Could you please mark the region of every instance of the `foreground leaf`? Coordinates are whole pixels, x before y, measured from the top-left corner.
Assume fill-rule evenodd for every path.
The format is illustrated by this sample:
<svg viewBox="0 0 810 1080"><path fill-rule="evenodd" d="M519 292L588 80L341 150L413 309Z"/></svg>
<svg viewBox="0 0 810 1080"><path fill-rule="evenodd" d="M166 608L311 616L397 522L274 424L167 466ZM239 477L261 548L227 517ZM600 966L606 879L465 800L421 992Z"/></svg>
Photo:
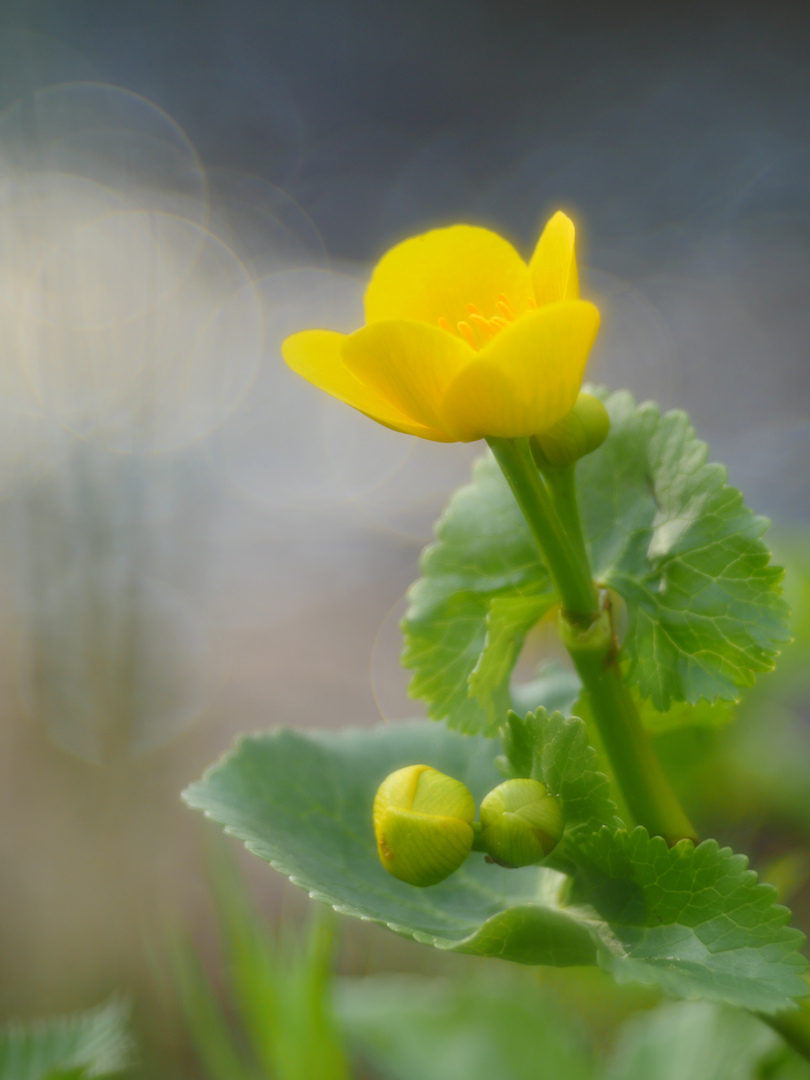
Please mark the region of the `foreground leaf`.
<svg viewBox="0 0 810 1080"><path fill-rule="evenodd" d="M593 930L604 946L599 963L620 982L654 983L672 996L722 1001L769 1013L790 1005L789 999L808 994L801 976L808 964L798 952L805 935L786 925L791 915L787 908L775 903L776 891L771 886L757 883L757 874L747 869L748 859L708 839L697 847L686 839L669 849L662 837L652 837L642 828L612 833L604 828L582 843L582 854L571 895L572 904L581 904L599 916Z"/></svg>
<svg viewBox="0 0 810 1080"><path fill-rule="evenodd" d="M67 1080L71 1078L99 1078L117 1076L132 1063L132 1044L127 1031L128 1007L118 1000L90 1011L75 1015L40 1021L28 1024L11 1023L0 1029L0 1080Z"/></svg>
<svg viewBox="0 0 810 1080"><path fill-rule="evenodd" d="M190 806L203 810L317 899L333 905L338 911L384 924L396 932L442 949L498 956L522 962L564 965L596 962L596 945L585 925L562 912L556 899L565 877L553 871L534 867L517 872L485 864L483 856L474 853L460 870L443 883L421 890L389 876L379 861L372 825L372 804L378 786L388 773L412 763L425 763L466 783L477 802L502 780L494 765L495 743L467 738L425 722L337 733L302 733L287 731L241 738L237 748L183 794Z"/></svg>
<svg viewBox="0 0 810 1080"><path fill-rule="evenodd" d="M602 447L577 465L580 508L595 579L619 593L627 605L627 625L621 655L627 678L651 704L645 717L651 729L660 731L690 723L713 726L728 717L707 705L717 699L736 700L757 674L772 669L780 645L787 641L787 607L781 597L781 569L770 565L768 549L761 538L769 522L749 512L739 492L726 485L723 467L706 463L707 449L695 436L686 414L676 411L662 417L652 403L637 405L630 394L597 391L611 414L611 432ZM475 462L472 483L456 491L437 527L437 541L422 555L422 577L413 587L403 625L405 645L403 664L415 672L408 692L427 702L428 714L464 731L494 733L509 695L509 677L526 633L546 609L539 598L550 589L547 573L526 524L493 458L488 454ZM511 615L511 650L501 650L496 690L485 701L478 692L480 664L485 664L491 626L503 626L505 613ZM673 702L699 707L672 711ZM514 693L523 708L525 690Z"/></svg>
<svg viewBox="0 0 810 1080"><path fill-rule="evenodd" d="M791 999L807 992L799 973L807 966L796 950L803 936L785 926L789 912L773 904L774 889L757 884L744 859L710 841L695 849L686 841L671 849L639 828L631 834L604 826L596 833L576 826L593 812L577 760L588 759L577 743L579 722L550 717L541 760L550 783L558 782L564 811L575 827L564 853L576 865L573 879L544 866L510 870L486 864L480 855L472 854L460 871L438 886L420 890L388 876L378 861L370 813L377 786L389 772L412 763L429 764L468 785L477 803L500 779L493 762L496 747L489 740L468 738L428 723L410 723L342 734L281 732L248 737L183 795L190 806L203 810L315 897L348 914L378 922L399 933L441 948L536 964L568 965L599 962L619 979L654 983L674 994L729 1002L768 1012L791 1006ZM581 791L583 812L578 816L572 794L566 808L565 776L575 779L574 793Z"/></svg>

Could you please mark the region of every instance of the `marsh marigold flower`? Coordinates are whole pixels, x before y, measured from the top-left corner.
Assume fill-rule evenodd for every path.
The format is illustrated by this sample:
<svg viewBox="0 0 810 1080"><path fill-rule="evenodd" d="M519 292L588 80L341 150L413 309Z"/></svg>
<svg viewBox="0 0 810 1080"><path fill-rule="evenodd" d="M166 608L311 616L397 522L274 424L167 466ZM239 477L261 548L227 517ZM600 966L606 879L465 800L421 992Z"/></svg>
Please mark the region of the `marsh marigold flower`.
<svg viewBox="0 0 810 1080"><path fill-rule="evenodd" d="M574 226L560 211L547 223L528 266L509 242L484 228L462 225L439 229L404 241L385 254L376 267L365 294L366 326L349 335L317 328L292 335L282 345L287 365L317 386L387 427L435 441L471 441L490 436L516 438L543 432L560 420L574 406L600 319L595 305L579 299Z"/></svg>

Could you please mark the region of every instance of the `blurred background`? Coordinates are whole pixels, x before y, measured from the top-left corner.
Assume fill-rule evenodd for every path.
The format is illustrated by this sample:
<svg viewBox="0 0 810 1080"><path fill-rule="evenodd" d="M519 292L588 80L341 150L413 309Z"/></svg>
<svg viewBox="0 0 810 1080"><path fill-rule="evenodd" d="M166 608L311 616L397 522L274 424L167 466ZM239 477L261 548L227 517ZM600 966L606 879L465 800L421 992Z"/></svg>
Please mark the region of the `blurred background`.
<svg viewBox="0 0 810 1080"><path fill-rule="evenodd" d="M458 220L491 226L528 254L547 216L562 207L579 223L582 292L600 305L604 321L587 377L687 411L753 509L775 518L800 612L810 503L810 17L798 4L537 4L512 0L300 0L169 0L111 4L93 0L4 0L0 5L0 736L0 1015L27 1018L90 1006L119 989L131 994L147 1057L196 1074L181 1022L157 992L153 960L169 925L184 925L213 971L218 957L201 824L177 796L241 731L278 725L345 727L422 714L399 667L398 617L434 520L481 446L428 444L383 429L296 379L281 363L278 344L289 332L317 325L347 331L361 324L363 286L379 254L403 237ZM810 828L802 791L806 653L796 654L787 683L763 683L785 732L771 774L792 761L795 798L753 793L703 808L725 839L758 846L764 860L798 854L785 873L798 889ZM471 970L370 927L345 926L339 959L343 972ZM241 862L266 922L306 905L257 859ZM701 792L685 749L672 748L672 767L699 817ZM764 761L742 724L718 752L741 762Z"/></svg>

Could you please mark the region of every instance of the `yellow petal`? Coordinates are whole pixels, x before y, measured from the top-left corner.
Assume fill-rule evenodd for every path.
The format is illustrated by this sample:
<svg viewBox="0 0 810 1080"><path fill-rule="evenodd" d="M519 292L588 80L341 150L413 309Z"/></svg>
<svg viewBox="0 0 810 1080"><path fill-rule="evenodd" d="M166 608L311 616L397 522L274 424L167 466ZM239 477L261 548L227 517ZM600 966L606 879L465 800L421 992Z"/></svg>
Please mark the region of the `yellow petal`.
<svg viewBox="0 0 810 1080"><path fill-rule="evenodd" d="M380 392L364 384L346 365L342 356L342 345L347 339L346 335L327 330L308 330L289 336L282 344L282 354L288 366L319 388L362 412L383 425L403 432L438 441L449 441L442 432L434 432L403 414Z"/></svg>
<svg viewBox="0 0 810 1080"><path fill-rule="evenodd" d="M480 352L474 361L460 372L450 387L441 408L441 421L445 429L461 441L471 441L485 436L524 437L544 431L563 417L574 405L582 380L585 364L599 325L599 313L591 303L574 301L549 305L528 314L504 330Z"/></svg>
<svg viewBox="0 0 810 1080"><path fill-rule="evenodd" d="M547 223L537 244L529 265L536 302L539 306L564 300L575 300L579 298L579 289L575 250L575 228L573 222L563 213L558 211Z"/></svg>
<svg viewBox="0 0 810 1080"><path fill-rule="evenodd" d="M444 319L454 329L459 321L469 320L468 305L474 305L486 319L499 315L498 298L502 293L516 316L529 309L532 289L528 268L511 244L486 228L458 225L432 231L405 241L389 251L376 266L365 295L366 324L388 319L410 319L437 325Z"/></svg>
<svg viewBox="0 0 810 1080"><path fill-rule="evenodd" d="M398 410L413 422L433 431L444 432L437 410L453 380L461 369L478 355L459 338L435 327L408 320L391 320L374 323L357 331L344 340L341 352L346 365L364 386L384 397ZM427 437L443 441L454 441L455 435L441 434Z"/></svg>

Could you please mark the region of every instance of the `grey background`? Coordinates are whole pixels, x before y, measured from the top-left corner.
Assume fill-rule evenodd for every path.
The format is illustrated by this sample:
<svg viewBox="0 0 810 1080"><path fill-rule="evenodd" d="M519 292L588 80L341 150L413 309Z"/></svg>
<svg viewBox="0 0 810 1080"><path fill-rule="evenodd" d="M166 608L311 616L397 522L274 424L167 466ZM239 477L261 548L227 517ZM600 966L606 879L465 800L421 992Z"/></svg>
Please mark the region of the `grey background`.
<svg viewBox="0 0 810 1080"><path fill-rule="evenodd" d="M289 272L340 274L334 321L356 326L363 280L385 247L412 233L457 220L488 224L529 252L544 218L561 206L579 221L583 293L597 299L604 320L588 377L690 411L699 432L753 505L787 527L810 518L808 331L810 323L810 20L801 5L475 2L396 0L385 2L53 2L3 3L0 18L0 109L18 102L36 139L36 91L63 82L102 82L142 95L182 127L210 176L215 222L254 275L284 272L260 286L268 331L260 371L235 418L173 453L121 452L67 435L46 475L13 484L0 507L4 603L0 740L0 950L0 1011L30 1015L92 1003L117 986L133 987L145 1003L154 995L142 935L158 940L168 911L205 935L211 915L200 857L199 822L178 803L178 792L242 730L279 724L345 726L418 713L399 670L397 619L431 523L479 448L417 445L283 380L277 342L313 311L311 281ZM75 741L75 704L88 696L85 656L97 655L109 618L129 602L138 626L130 675L105 722L127 728L107 765L92 764ZM153 584L129 601L93 568L117 557ZM355 963L399 963L396 943L374 936L356 947ZM245 863L263 904L279 901L279 882L261 866ZM86 586L59 607L47 591L79 566ZM81 605L94 589L107 599L109 613L94 623Z"/></svg>

